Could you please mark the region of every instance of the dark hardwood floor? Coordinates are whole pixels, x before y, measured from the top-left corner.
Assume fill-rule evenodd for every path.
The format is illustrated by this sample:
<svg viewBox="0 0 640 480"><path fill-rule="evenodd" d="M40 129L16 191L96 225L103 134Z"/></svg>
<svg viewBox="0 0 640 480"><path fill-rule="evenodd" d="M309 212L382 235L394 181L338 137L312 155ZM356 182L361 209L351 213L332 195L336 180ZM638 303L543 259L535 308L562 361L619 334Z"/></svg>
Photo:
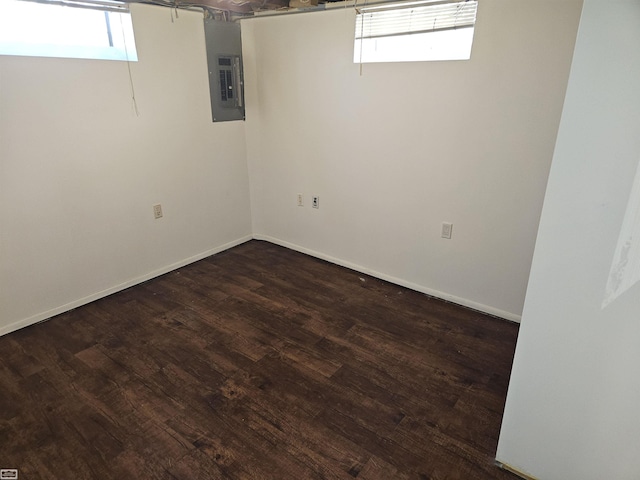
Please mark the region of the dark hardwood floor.
<svg viewBox="0 0 640 480"><path fill-rule="evenodd" d="M493 464L518 325L469 310L264 242L253 241L75 310L0 338L0 468L17 468L21 479L360 479L516 479Z"/></svg>

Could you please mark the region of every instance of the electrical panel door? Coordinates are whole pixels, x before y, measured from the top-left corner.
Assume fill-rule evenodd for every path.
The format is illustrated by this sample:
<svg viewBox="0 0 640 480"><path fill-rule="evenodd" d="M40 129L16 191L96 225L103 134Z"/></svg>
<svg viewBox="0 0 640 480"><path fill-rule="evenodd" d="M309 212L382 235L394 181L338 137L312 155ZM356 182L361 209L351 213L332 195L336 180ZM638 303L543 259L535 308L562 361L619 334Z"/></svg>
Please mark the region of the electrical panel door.
<svg viewBox="0 0 640 480"><path fill-rule="evenodd" d="M239 23L221 21L210 19L205 19L205 34L209 76L210 93L212 113L213 122L223 121L240 120L245 119L244 103L241 36Z"/></svg>

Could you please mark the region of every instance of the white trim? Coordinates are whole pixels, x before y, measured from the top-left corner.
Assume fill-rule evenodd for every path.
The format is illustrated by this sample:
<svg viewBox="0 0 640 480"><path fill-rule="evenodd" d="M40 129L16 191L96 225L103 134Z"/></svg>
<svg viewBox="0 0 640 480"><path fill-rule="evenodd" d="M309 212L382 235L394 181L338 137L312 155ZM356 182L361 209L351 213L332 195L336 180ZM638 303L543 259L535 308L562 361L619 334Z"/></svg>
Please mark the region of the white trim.
<svg viewBox="0 0 640 480"><path fill-rule="evenodd" d="M496 465L502 469L510 472L516 475L524 480L538 480L537 478L518 469L510 465L500 461L496 459Z"/></svg>
<svg viewBox="0 0 640 480"><path fill-rule="evenodd" d="M136 285L239 245L253 239L265 241L321 259L422 293L469 308L514 322L520 323L521 316L463 298L433 289L411 282L338 258L267 235L254 234L256 235L247 235L222 245L158 269L104 290L100 291L63 305L31 316L25 319L0 327L0 336L40 322Z"/></svg>
<svg viewBox="0 0 640 480"><path fill-rule="evenodd" d="M383 273L371 269L360 265L285 241L267 235L255 234L252 237L257 240L262 240L294 250L366 274L392 283L401 286L466 307L517 323L521 322L521 315L519 315L482 304L463 298L436 290Z"/></svg>
<svg viewBox="0 0 640 480"><path fill-rule="evenodd" d="M443 30L468 27L474 27L476 19L477 5L477 0L471 0L452 3L441 3L437 4L420 2L415 2L370 6L364 6L357 9L355 35L355 39L384 37L401 34L432 32Z"/></svg>
<svg viewBox="0 0 640 480"><path fill-rule="evenodd" d="M163 267L110 288L100 291L58 307L37 314L22 320L0 327L0 336L7 334L20 329L48 319L52 317L66 312L91 302L118 292L149 280L208 257L229 249L252 239L251 235L245 236L188 258Z"/></svg>
<svg viewBox="0 0 640 480"><path fill-rule="evenodd" d="M104 11L125 12L129 12L129 5L123 0L18 0L20 1L24 1L43 4L70 7L81 8Z"/></svg>
<svg viewBox="0 0 640 480"><path fill-rule="evenodd" d="M0 55L25 56L125 61L133 62L138 60L132 21L128 6L120 11L97 9L80 9L63 7L59 1L51 2L36 0L15 0L7 3L0 2Z"/></svg>

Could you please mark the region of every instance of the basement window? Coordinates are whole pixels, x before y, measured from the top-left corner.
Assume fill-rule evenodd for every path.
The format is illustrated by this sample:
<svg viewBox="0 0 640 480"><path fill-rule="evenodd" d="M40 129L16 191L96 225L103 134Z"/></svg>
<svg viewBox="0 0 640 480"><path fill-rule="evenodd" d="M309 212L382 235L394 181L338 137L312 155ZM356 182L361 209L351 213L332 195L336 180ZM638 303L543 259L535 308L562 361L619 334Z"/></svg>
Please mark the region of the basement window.
<svg viewBox="0 0 640 480"><path fill-rule="evenodd" d="M354 52L354 63L426 61L463 60L470 59L478 1L472 0L451 2L432 0L391 4L383 4L358 8L356 18Z"/></svg>
<svg viewBox="0 0 640 480"><path fill-rule="evenodd" d="M127 4L123 2L110 0L0 0L0 55L32 56L95 59L130 61L138 61L130 13Z"/></svg>

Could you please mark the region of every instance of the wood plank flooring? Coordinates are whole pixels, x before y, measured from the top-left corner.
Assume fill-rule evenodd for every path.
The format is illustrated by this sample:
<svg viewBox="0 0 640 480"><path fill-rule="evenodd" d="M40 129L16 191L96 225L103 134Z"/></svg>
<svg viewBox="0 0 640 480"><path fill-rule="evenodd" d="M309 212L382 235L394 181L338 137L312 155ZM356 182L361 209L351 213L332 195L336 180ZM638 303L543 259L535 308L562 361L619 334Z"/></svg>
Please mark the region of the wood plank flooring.
<svg viewBox="0 0 640 480"><path fill-rule="evenodd" d="M264 242L253 241L75 310L0 338L0 468L17 468L22 479L283 479L341 479L376 480L407 479L516 479L493 464L518 327L512 323L466 309Z"/></svg>

